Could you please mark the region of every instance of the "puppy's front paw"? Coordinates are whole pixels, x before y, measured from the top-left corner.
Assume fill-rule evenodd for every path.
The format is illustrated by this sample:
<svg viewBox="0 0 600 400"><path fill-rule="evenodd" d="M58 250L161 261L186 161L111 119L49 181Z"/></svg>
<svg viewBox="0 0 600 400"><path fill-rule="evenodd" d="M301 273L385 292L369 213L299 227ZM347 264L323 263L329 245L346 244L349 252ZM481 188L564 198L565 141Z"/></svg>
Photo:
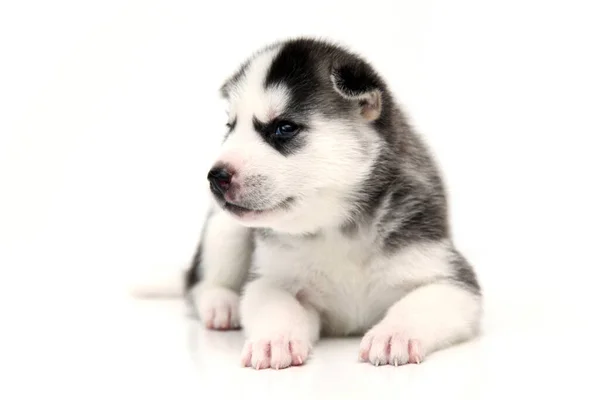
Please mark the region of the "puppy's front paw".
<svg viewBox="0 0 600 400"><path fill-rule="evenodd" d="M252 367L256 369L264 369L268 368L281 369L293 366L298 366L304 364L308 357L310 350L310 345L308 340L292 338L287 335L273 335L272 337L246 341L242 354L242 365L245 367Z"/></svg>
<svg viewBox="0 0 600 400"><path fill-rule="evenodd" d="M424 355L419 340L410 336L403 330L395 326L380 323L367 332L363 338L360 345L360 359L376 366L387 364L397 366L409 363L420 363L423 359Z"/></svg>
<svg viewBox="0 0 600 400"><path fill-rule="evenodd" d="M194 298L194 302L200 318L208 329L225 330L240 328L239 305L240 300L238 294L229 289L221 287L206 287L198 291Z"/></svg>

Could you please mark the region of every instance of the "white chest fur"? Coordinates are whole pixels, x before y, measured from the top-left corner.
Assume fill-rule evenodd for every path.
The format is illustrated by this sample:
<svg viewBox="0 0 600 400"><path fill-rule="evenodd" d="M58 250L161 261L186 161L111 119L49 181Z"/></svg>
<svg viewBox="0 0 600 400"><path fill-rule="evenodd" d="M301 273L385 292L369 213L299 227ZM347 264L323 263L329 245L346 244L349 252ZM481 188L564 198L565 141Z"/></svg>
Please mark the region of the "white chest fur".
<svg viewBox="0 0 600 400"><path fill-rule="evenodd" d="M370 235L363 233L348 236L337 230L312 237L302 237L274 235L260 238L257 242L254 259L254 271L264 277L274 280L277 285L288 290L302 301L308 303L317 309L321 315L322 325L324 334L360 334L382 318L386 310L406 293L407 286L395 279L391 283L389 267L383 263Z"/></svg>

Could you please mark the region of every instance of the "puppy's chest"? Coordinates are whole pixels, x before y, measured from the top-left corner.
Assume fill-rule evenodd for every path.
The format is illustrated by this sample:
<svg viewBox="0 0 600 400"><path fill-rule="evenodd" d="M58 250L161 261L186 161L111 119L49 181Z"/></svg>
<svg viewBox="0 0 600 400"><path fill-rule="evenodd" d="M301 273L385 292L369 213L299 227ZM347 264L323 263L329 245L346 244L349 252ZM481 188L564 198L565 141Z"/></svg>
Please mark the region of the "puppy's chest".
<svg viewBox="0 0 600 400"><path fill-rule="evenodd" d="M383 316L383 312L399 297L398 289L387 284L383 271L373 268L374 260L381 255L367 236L346 237L340 232L308 238L274 237L259 241L256 251L255 265L260 275L271 277L290 290L302 301L309 303L320 312L324 331L332 334L362 332Z"/></svg>

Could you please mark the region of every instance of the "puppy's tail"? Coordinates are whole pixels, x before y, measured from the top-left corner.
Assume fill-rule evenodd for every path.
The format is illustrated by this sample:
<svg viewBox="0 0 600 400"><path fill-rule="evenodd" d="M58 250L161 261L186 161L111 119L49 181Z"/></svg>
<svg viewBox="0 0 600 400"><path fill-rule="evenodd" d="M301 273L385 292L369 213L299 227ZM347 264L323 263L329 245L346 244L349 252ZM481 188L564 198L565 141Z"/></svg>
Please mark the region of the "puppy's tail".
<svg viewBox="0 0 600 400"><path fill-rule="evenodd" d="M162 298L180 298L184 296L185 292L185 286L186 278L190 271L183 270L154 271L145 275L143 278L137 277L129 284L129 293L134 297L143 299Z"/></svg>

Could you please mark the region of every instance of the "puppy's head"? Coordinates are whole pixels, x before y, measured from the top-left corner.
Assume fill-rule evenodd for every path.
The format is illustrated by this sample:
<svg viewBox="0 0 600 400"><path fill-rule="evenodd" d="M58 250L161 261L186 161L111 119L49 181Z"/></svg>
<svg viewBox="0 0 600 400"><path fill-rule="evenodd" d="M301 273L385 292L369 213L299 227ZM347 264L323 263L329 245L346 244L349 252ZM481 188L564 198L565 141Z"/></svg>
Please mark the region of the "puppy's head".
<svg viewBox="0 0 600 400"><path fill-rule="evenodd" d="M323 42L307 39L297 39L270 46L255 54L222 86L222 93L229 103L227 130L221 151L208 175L211 190L217 203L226 210L243 225L254 227L266 227L290 233L312 232L322 227L342 224L350 218L351 208L370 174L383 140L377 133L376 127L386 112L384 84L368 64L356 56L337 46Z"/></svg>

